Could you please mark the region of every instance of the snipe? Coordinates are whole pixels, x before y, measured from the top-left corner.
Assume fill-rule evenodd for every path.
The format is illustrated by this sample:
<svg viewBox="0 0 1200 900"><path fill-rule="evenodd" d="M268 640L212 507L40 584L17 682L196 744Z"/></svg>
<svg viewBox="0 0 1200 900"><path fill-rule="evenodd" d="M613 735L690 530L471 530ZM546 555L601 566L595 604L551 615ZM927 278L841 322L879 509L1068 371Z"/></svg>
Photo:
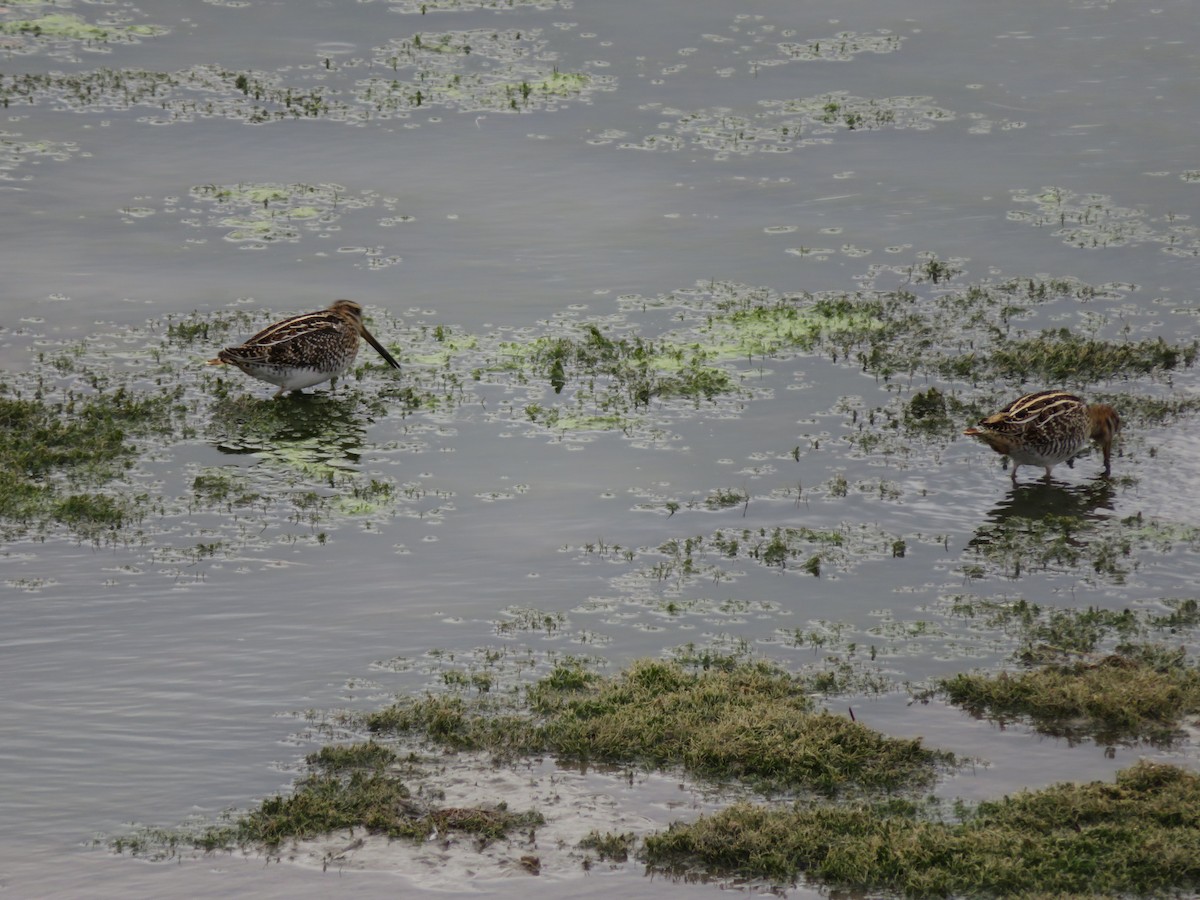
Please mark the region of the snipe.
<svg viewBox="0 0 1200 900"><path fill-rule="evenodd" d="M274 397L333 379L349 370L358 354L360 335L393 367L399 369L400 365L368 331L362 320L362 306L354 301L342 299L336 301L327 309L294 316L270 325L240 345L225 348L213 359L208 361L209 365L229 364L256 378L279 387Z"/></svg>
<svg viewBox="0 0 1200 900"><path fill-rule="evenodd" d="M1120 418L1112 406L1100 403L1088 404L1079 397L1062 390L1044 390L1020 397L999 411L964 431L965 435L976 437L997 452L1009 456L1013 463L1011 477L1015 485L1020 465L1034 465L1044 467L1048 481L1053 466L1062 462L1071 462L1090 440L1098 441L1103 452L1105 477L1111 474L1111 451L1113 439L1120 428Z"/></svg>

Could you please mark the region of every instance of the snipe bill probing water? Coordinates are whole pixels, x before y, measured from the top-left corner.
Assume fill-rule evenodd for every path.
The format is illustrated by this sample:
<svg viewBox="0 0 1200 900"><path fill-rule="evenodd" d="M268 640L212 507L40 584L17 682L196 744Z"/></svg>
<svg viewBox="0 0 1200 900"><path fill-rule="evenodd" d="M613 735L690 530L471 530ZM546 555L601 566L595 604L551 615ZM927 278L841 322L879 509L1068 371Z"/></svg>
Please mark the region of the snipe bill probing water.
<svg viewBox="0 0 1200 900"><path fill-rule="evenodd" d="M348 371L357 357L360 336L374 348L391 367L399 369L400 365L384 347L368 331L362 320L362 306L354 301L342 299L336 301L327 309L293 316L272 324L241 344L221 350L209 365L233 364L247 374L280 387L275 396L328 381Z"/></svg>
<svg viewBox="0 0 1200 900"><path fill-rule="evenodd" d="M1114 438L1120 428L1120 418L1112 406L1100 403L1088 404L1079 397L1062 390L1044 390L1022 396L963 432L982 441L997 452L1009 456L1013 464L1011 476L1015 486L1020 465L1042 466L1049 481L1053 466L1065 461L1069 465L1090 439L1098 442L1103 452L1105 478L1111 475L1111 451Z"/></svg>

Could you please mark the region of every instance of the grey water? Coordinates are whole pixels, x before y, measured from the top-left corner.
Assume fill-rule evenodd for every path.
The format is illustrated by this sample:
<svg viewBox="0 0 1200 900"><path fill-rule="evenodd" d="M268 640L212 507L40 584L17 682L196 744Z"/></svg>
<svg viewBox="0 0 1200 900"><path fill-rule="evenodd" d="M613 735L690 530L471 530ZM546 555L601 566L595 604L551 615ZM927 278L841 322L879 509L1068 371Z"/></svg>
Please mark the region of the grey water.
<svg viewBox="0 0 1200 900"><path fill-rule="evenodd" d="M387 116L350 113L253 123L230 105L246 99L179 87L172 99L73 107L58 96L14 97L0 113L0 378L31 372L44 348L138 333L166 317L267 309L282 317L350 296L375 315L376 335L404 344L425 326L527 339L578 320L670 329L670 313L640 312L638 304L715 281L766 287L784 294L857 289L873 266L912 266L930 254L961 266L968 281L1046 275L1111 286L1118 299L1049 309L1044 324L1185 343L1198 339L1200 128L1195 110L1200 23L1184 0L1142 5L1086 0L967 5L925 0L865 3L695 0L429 4L150 0L113 7L68 1L0 7L0 76L221 67L349 99L368 77L391 78L383 49L419 33L521 31L539 65L591 76L593 89L518 111L446 101ZM571 435L531 424L502 385L480 384L457 410L353 418L351 467L420 488L384 516L338 518L320 544L302 524L239 522L252 536L230 553L182 564L170 551L232 532L214 512L174 510L146 524L148 542L94 546L65 534L0 544L0 885L14 896L377 896L406 891L527 893L537 896L711 894L716 886L645 879L633 866L604 876L537 878L458 872L450 884L411 870L338 871L222 856L155 865L112 854L92 838L216 815L287 788L301 757L320 745L302 712L372 707L435 684L446 653L468 660L479 647L600 656L616 667L684 645L744 644L799 667L817 657L780 639L780 630L841 624L890 651L880 665L897 684L998 663L1003 649L937 618L940 600L957 592L1074 607L1151 608L1163 598L1194 595L1198 566L1186 543L1138 545L1125 579L1108 579L1083 567L964 577L971 541L1022 502L1049 511L1080 497L1099 469L1095 454L1057 472L1059 487L1014 489L994 454L964 439L893 455L856 448L849 411L886 405L893 389L854 367L799 354L759 361L751 398L669 416L654 441L603 430ZM895 694L853 702L869 725L982 760L938 791L975 800L1066 778L1104 778L1146 753L1197 766L1195 742L1169 751L1064 744ZM871 535L818 577L736 565L728 580L648 583L612 544L648 555L663 543L722 530L784 527L847 528ZM1085 511L1103 517L1151 516L1185 533L1200 526L1200 456L1191 420L1126 434L1113 468L1124 480ZM226 212L205 198L204 186L323 185L320 225L253 240L236 233L251 207ZM237 454L200 436L159 450L130 475L152 493L177 499L206 467L246 473L286 488L269 452ZM779 138L779 102L825 96L876 99L897 112L896 125ZM661 824L706 807L694 788L634 790L596 774L590 788ZM2 29L52 12L157 31L107 42ZM1069 229L1035 201L1052 187L1095 214ZM511 634L500 626L526 608L563 616L561 632ZM1105 387L1195 397L1196 372ZM718 489L745 490L747 505L709 510L703 500ZM948 630L907 640L902 624L933 620ZM876 545L898 535L908 546L903 560L879 553ZM823 488L840 475L852 486L844 496ZM248 380L240 389L266 397L269 387ZM664 599L691 613L665 615Z"/></svg>

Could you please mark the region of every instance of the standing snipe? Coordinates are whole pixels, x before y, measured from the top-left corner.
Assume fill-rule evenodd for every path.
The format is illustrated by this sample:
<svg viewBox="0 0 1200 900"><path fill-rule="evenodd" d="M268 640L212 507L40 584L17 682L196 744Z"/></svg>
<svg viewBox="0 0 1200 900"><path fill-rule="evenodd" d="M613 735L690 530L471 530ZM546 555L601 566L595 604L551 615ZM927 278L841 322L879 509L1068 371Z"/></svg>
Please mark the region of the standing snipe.
<svg viewBox="0 0 1200 900"><path fill-rule="evenodd" d="M359 349L359 337L364 338L394 369L401 366L367 330L362 320L362 307L354 301L342 299L336 301L327 309L290 317L267 327L240 345L223 349L208 365L232 364L251 376L278 386L277 396L330 380L344 373L351 367Z"/></svg>
<svg viewBox="0 0 1200 900"><path fill-rule="evenodd" d="M978 424L965 430L964 434L978 438L999 453L1008 455L1013 462L1012 479L1015 485L1019 466L1023 464L1045 467L1047 481L1053 466L1064 461L1070 462L1090 439L1098 442L1103 450L1105 477L1110 475L1112 442L1120 427L1120 419L1114 408L1106 404L1088 404L1078 397L1061 390L1045 390L1022 396L998 412L981 420Z"/></svg>

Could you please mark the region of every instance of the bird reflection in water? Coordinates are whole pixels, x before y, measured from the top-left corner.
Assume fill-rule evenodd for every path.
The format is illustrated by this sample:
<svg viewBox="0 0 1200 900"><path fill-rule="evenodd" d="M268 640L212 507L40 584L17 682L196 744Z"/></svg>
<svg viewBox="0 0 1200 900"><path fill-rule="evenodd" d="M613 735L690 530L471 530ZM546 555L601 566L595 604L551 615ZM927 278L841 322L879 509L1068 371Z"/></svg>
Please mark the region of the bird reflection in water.
<svg viewBox="0 0 1200 900"><path fill-rule="evenodd" d="M1030 518L1041 518L1049 515L1081 518L1102 518L1104 514L1097 514L1098 510L1114 511L1112 481L1106 478L1098 477L1092 481L1077 485L1040 481L1023 483L1012 489L988 514L988 521L998 524L1011 517Z"/></svg>
<svg viewBox="0 0 1200 900"><path fill-rule="evenodd" d="M1081 485L1034 482L1019 485L994 507L968 543L967 549L1008 577L1017 578L1030 571L1072 568L1087 558L1098 572L1102 547L1092 547L1103 523L1111 518L1114 507L1112 483L1106 478L1101 477ZM1120 578L1124 571L1114 561L1109 567L1115 577Z"/></svg>
<svg viewBox="0 0 1200 900"><path fill-rule="evenodd" d="M247 396L225 398L215 403L211 411L209 440L222 453L235 455L255 454L303 469L318 467L344 468L357 466L366 438L367 416L358 397L351 394L296 394L288 404Z"/></svg>

